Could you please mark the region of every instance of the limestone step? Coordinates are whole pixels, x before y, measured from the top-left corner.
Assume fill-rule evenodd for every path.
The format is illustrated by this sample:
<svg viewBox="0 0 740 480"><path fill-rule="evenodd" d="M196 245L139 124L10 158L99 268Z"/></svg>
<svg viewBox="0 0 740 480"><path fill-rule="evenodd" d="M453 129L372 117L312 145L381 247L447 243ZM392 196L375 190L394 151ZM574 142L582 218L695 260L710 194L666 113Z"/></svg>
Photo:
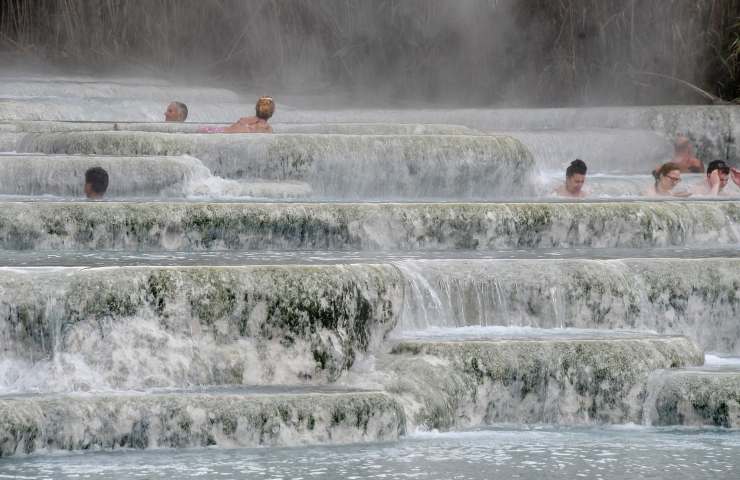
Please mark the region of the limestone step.
<svg viewBox="0 0 740 480"><path fill-rule="evenodd" d="M0 121L6 122L21 121L59 121L63 120L113 122L122 121L143 122L164 121L164 112L172 97L160 99L87 97L54 98L50 97L9 98L0 98ZM194 122L232 122L243 116L253 115L257 96L237 102L195 98L191 100L181 98L189 108L188 120Z"/></svg>
<svg viewBox="0 0 740 480"><path fill-rule="evenodd" d="M45 196L58 196L77 199L84 198L84 173L88 168L98 166L104 168L109 173L109 185L105 198L124 200L176 198L212 199L242 197L246 199L262 198L290 199L303 198L311 193L311 187L303 182L237 181L215 177L198 159L186 155L176 156L116 156L82 155L0 154L0 195Z"/></svg>
<svg viewBox="0 0 740 480"><path fill-rule="evenodd" d="M37 269L3 269L0 278L0 361L0 391L57 391L122 388L179 387L197 384L271 384L304 382L325 383L338 379L360 357L379 348L380 342L397 324L403 298L402 278L392 265L329 265L325 266L180 267L140 267Z"/></svg>
<svg viewBox="0 0 740 480"><path fill-rule="evenodd" d="M405 308L400 327L407 330L419 330L431 327L460 327L484 325L526 326L544 328L568 327L573 328L630 329L688 336L704 349L717 352L740 354L740 333L737 323L740 302L740 249L723 253L714 253L711 258L639 258L597 259L559 258L559 253L543 259L408 260L395 262L406 280ZM633 251L628 256L648 255L648 252ZM681 257L693 254L685 251L674 254Z"/></svg>
<svg viewBox="0 0 740 480"><path fill-rule="evenodd" d="M460 125L417 123L405 123L380 122L376 123L271 123L274 133L373 135L474 135L482 133L470 128ZM86 131L132 131L174 133L196 133L203 127L224 127L231 123L158 122L83 122L61 121L18 121L0 125L0 130L21 133L40 133Z"/></svg>
<svg viewBox="0 0 740 480"><path fill-rule="evenodd" d="M430 110L415 109L395 110L383 109L347 110L296 110L282 113L281 121L300 122L381 122L391 120L398 122L423 122L432 117L437 122L459 124L486 131L539 130L585 130L597 128L612 129L630 129L654 131L672 140L679 135L690 134L698 157L711 159L720 158L736 161L740 156L736 140L740 135L740 108L733 105L709 106L645 106L580 108L462 109Z"/></svg>
<svg viewBox="0 0 740 480"><path fill-rule="evenodd" d="M685 335L707 350L739 354L740 339L735 313L740 307L740 258L677 259L561 260L404 260L357 263L191 266L116 266L127 260L107 259L108 267L89 268L83 255L77 267L0 267L0 336L5 354L33 365L36 372L49 370L44 366L57 354L75 354L108 385L131 388L184 385L189 383L295 382L302 378L333 379L353 365L355 356L373 351L391 330L424 330L426 339L452 332L472 338L492 334L527 333L535 327L566 333L575 329L597 329L605 336L611 330L636 330ZM274 369L283 354L302 359L303 367L296 368ZM248 376L256 370L245 365L262 364L264 376ZM56 377L29 377L37 382L53 384ZM121 251L118 255L136 263L139 257ZM136 350L126 350L126 339L136 340ZM172 261L185 263L186 255L174 253ZM135 351L136 362L119 362ZM72 363L67 373L81 373ZM272 262L290 262L275 256Z"/></svg>
<svg viewBox="0 0 740 480"><path fill-rule="evenodd" d="M89 81L69 79L61 79L50 81L46 79L30 79L9 78L0 82L0 98L13 98L24 99L38 97L46 97L45 101L52 102L60 98L68 99L73 98L103 98L113 102L123 99L129 99L150 100L163 102L162 111L171 100L180 100L187 103L192 100L220 102L239 102L242 98L234 92L223 88L203 87L190 87L169 84L161 81L142 79L137 83L119 79L112 79L108 81Z"/></svg>
<svg viewBox="0 0 740 480"><path fill-rule="evenodd" d="M646 402L644 423L656 426L683 425L698 427L711 426L733 428L740 428L740 365L728 368L707 367L703 368L683 369L656 372L651 378L651 391Z"/></svg>
<svg viewBox="0 0 740 480"><path fill-rule="evenodd" d="M278 107L273 121L295 123L428 123L431 117L438 123L462 125L488 131L565 129L570 130L604 128L652 130L664 135L669 139L690 132L700 158L724 158L734 162L738 157L738 150L731 140L740 136L740 109L736 106L668 106L514 109L408 109L400 110L378 109L354 109L330 110L282 108L278 97ZM70 99L46 99L0 100L0 121L26 120L131 121L161 121L165 105L153 100ZM188 120L194 122L231 122L254 111L253 102L239 104L199 101L188 103L190 112Z"/></svg>
<svg viewBox="0 0 740 480"><path fill-rule="evenodd" d="M574 337L553 335L524 338L490 338L474 340L439 341L427 340L401 340L376 368L386 374L385 389L397 396L405 406L410 423L418 426L448 430L497 423L532 423L587 424L641 422L643 401L647 393L648 376L655 370L700 365L705 361L701 350L685 337L629 334L622 336L605 336L594 333Z"/></svg>
<svg viewBox="0 0 740 480"><path fill-rule="evenodd" d="M345 390L334 388L261 388L205 389L188 391L63 395L32 395L16 397L0 396L0 456L6 456L53 450L92 450L126 448L243 447L309 445L393 441L405 432L404 412L395 400L382 392Z"/></svg>
<svg viewBox="0 0 740 480"><path fill-rule="evenodd" d="M303 181L309 183L317 195L331 198L352 199L381 198L451 198L474 199L503 198L533 190L534 161L528 150L517 140L503 136L459 135L342 135L308 134L242 135L224 134L190 134L121 131L103 132L28 133L19 143L18 151L34 153L120 155L192 155L202 161L214 175L227 178L259 179L277 181Z"/></svg>
<svg viewBox="0 0 740 480"><path fill-rule="evenodd" d="M677 201L671 202L546 203L212 203L161 202L149 203L91 202L0 202L0 248L17 250L40 249L81 250L98 249L169 250L258 250L310 249L317 250L491 250L505 248L639 248L681 246L737 246L740 204L732 201Z"/></svg>

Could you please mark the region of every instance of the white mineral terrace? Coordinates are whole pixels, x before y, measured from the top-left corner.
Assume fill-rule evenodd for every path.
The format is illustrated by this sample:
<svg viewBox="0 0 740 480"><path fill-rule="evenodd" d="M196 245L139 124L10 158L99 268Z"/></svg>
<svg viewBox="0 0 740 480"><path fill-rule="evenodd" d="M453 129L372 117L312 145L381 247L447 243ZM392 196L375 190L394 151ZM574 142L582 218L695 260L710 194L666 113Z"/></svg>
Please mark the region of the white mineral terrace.
<svg viewBox="0 0 740 480"><path fill-rule="evenodd" d="M9 72L0 75L0 379L0 458L0 478L357 478L424 478L429 479L552 478L737 478L740 457L740 190L731 181L720 197L646 198L653 168L671 158L675 136L689 132L699 158L737 165L740 106L675 106L563 109L298 109L278 96L272 134L200 133L204 127L220 128L254 111L255 94L219 84L204 87L148 78L45 77ZM588 163L587 198L574 201L551 196L575 157ZM101 201L85 200L84 175L90 167L102 167L109 175L109 188ZM190 114L186 123L163 123L164 108L173 98L188 103ZM688 190L705 181L704 174L684 174L678 190Z"/></svg>

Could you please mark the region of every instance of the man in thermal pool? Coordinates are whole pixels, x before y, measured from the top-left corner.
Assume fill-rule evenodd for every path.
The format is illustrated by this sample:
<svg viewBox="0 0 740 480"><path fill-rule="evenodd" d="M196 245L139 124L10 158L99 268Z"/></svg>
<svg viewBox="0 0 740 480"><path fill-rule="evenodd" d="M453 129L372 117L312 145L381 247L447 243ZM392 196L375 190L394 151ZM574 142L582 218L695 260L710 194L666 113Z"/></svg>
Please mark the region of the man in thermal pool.
<svg viewBox="0 0 740 480"><path fill-rule="evenodd" d="M198 133L272 133L273 131L268 121L275 112L275 104L273 98L269 96L261 96L256 103L255 116L243 117L228 127L202 127L198 129Z"/></svg>
<svg viewBox="0 0 740 480"><path fill-rule="evenodd" d="M188 108L184 103L176 101L172 101L168 106L164 114L166 122L183 122L187 119L188 113Z"/></svg>

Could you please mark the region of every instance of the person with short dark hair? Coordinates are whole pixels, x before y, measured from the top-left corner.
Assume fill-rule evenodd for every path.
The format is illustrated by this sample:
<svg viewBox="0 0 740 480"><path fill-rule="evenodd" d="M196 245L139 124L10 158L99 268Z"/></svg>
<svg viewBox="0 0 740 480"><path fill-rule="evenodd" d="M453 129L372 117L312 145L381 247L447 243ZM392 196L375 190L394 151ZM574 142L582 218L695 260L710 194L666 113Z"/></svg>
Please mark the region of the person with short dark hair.
<svg viewBox="0 0 740 480"><path fill-rule="evenodd" d="M173 101L168 105L164 115L166 122L184 122L187 118L188 114L188 110L187 105L183 103L178 101Z"/></svg>
<svg viewBox="0 0 740 480"><path fill-rule="evenodd" d="M708 165L705 179L693 188L693 193L697 195L710 196L728 195L725 189L731 177L736 185L740 186L740 171L729 167L723 160L714 160Z"/></svg>
<svg viewBox="0 0 740 480"><path fill-rule="evenodd" d="M88 169L85 173L85 177L84 192L88 199L95 200L102 199L107 190L109 182L109 177L107 172L102 167L96 166Z"/></svg>
<svg viewBox="0 0 740 480"><path fill-rule="evenodd" d="M689 192L675 192L674 188L682 181L681 176L681 169L679 165L672 162L668 162L660 166L653 174L655 181L654 185L648 188L644 195L650 197L670 196L677 197L687 197L692 194Z"/></svg>
<svg viewBox="0 0 740 480"><path fill-rule="evenodd" d="M587 167L584 161L576 159L567 167L564 184L557 188L554 193L557 196L573 198L584 198L588 193L583 187L585 183L587 171Z"/></svg>

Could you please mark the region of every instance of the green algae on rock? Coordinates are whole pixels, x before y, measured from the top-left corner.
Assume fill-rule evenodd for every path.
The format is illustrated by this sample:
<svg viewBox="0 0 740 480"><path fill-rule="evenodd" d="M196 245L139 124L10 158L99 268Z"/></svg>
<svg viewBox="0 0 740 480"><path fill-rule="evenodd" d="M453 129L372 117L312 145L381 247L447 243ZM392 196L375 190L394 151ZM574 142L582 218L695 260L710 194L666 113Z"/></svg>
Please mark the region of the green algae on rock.
<svg viewBox="0 0 740 480"><path fill-rule="evenodd" d="M423 428L450 429L497 423L550 423L567 424L640 422L649 373L658 368L675 368L703 364L703 354L691 341L683 337L646 336L642 338L600 339L467 341L461 342L404 341L395 346L382 367L391 373L387 385L388 391L398 396L407 407L408 419Z"/></svg>
<svg viewBox="0 0 740 480"><path fill-rule="evenodd" d="M709 351L740 354L740 330L736 319L740 317L740 258L706 258L698 259L676 258L630 258L610 260L563 259L430 260L421 262L411 260L394 263L402 272L408 284L402 328L413 330L433 327L461 327L475 325L531 326L540 328L635 329L687 336Z"/></svg>
<svg viewBox="0 0 740 480"><path fill-rule="evenodd" d="M359 358L375 348L397 324L404 289L397 270L388 265L340 265L330 266L210 267L129 267L86 269L71 268L42 274L10 272L0 280L4 294L0 306L3 313L0 330L7 351L16 359L46 364L34 368L40 372L72 357L80 361L70 365L64 379L49 378L45 388L58 389L180 387L195 384L263 384L334 381ZM92 378L85 377L87 370L96 372Z"/></svg>
<svg viewBox="0 0 740 480"><path fill-rule="evenodd" d="M735 428L740 427L740 371L707 368L699 370L691 369L672 371L660 371L653 374L652 386L654 390L645 405L646 423L657 426L682 425L699 427L708 426Z"/></svg>
<svg viewBox="0 0 740 480"><path fill-rule="evenodd" d="M526 204L510 203L281 203L207 204L165 202L149 203L39 203L5 202L0 205L0 247L7 249L66 249L70 250L113 249L185 250L242 249L431 250L592 247L597 248L638 248L700 245L710 241L715 246L738 245L737 226L740 221L740 208L736 202L693 202L541 203Z"/></svg>
<svg viewBox="0 0 740 480"><path fill-rule="evenodd" d="M80 395L50 395L0 399L0 457L34 452L40 450L94 450L124 448L242 447L335 444L339 443L393 441L405 432L405 417L402 409L391 397L380 392L346 391L315 391L304 393L288 391L274 393L224 392L198 393L186 392L84 396Z"/></svg>

